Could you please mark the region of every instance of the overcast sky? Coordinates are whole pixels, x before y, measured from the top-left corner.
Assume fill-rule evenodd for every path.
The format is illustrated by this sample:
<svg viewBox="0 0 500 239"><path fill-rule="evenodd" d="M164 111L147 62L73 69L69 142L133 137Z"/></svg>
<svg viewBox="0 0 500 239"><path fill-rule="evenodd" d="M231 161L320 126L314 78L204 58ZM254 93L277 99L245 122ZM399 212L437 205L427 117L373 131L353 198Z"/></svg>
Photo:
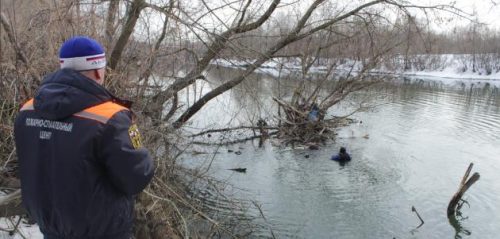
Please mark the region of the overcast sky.
<svg viewBox="0 0 500 239"><path fill-rule="evenodd" d="M477 19L492 28L500 31L500 0L455 0L455 6L466 13L470 14L477 13ZM207 2L214 11L217 16L210 14L204 15L203 20L199 21L207 29L217 28L220 30L225 29L224 25L230 25L237 15L237 9L241 8L246 1L216 0L208 0ZM436 23L432 22L431 27L438 31L447 31L451 30L455 27L464 26L471 24L469 20L455 16L451 14L447 15L442 11L437 11L438 17L442 17L443 21ZM313 0L283 0L276 12L273 14L273 18L283 14L287 15L306 10ZM321 12L321 7L329 9L324 5L334 4L334 8L346 12L355 8L362 4L372 0L341 0L331 1L324 2L316 12ZM154 14L150 15L146 14L146 18L140 20L148 23L147 24L159 33L163 21L158 19L164 15L159 14ZM256 0L252 2L253 13L260 16L273 0ZM413 4L423 6L430 6L440 4L450 4L453 0L406 0ZM207 12L201 2L195 1L189 4L192 9L205 9L197 13L199 15ZM421 10L412 9L412 13L425 19L425 15ZM389 17L393 15L395 9L386 11ZM163 2L166 0L149 0L153 2ZM233 3L231 7L224 6L229 2ZM151 28L142 27L138 29L146 30ZM437 15L430 15L430 21ZM156 11L145 11L153 14ZM136 28L136 34L142 35L138 31ZM297 19L290 19L293 23ZM256 14L255 8L259 9ZM198 18L193 15L192 18Z"/></svg>
<svg viewBox="0 0 500 239"><path fill-rule="evenodd" d="M473 13L475 8L477 13L479 21L483 22L493 27L500 28L500 0L455 0L457 7L469 13ZM450 3L451 1L440 0L436 0L432 1L426 0L431 4L436 4L437 2L444 3ZM457 25L462 24L467 24L465 20L460 21L460 20L456 22Z"/></svg>

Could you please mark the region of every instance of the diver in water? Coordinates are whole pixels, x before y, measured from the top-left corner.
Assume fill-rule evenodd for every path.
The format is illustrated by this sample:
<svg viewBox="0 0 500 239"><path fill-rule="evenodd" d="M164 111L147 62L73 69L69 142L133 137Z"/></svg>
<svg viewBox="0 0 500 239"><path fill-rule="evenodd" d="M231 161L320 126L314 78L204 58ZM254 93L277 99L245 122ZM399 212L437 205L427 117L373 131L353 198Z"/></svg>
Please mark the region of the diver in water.
<svg viewBox="0 0 500 239"><path fill-rule="evenodd" d="M338 154L331 157L331 160L344 162L346 161L350 161L351 159L350 155L347 153L345 148L343 147L341 147L339 152Z"/></svg>

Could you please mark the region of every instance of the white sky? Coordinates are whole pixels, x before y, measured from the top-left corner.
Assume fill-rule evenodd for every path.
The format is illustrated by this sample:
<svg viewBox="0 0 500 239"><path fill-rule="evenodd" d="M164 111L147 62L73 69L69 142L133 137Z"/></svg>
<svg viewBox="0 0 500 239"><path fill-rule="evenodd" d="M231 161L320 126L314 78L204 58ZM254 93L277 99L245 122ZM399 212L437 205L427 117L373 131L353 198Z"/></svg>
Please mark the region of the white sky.
<svg viewBox="0 0 500 239"><path fill-rule="evenodd" d="M477 19L481 22L486 24L490 27L500 31L500 0L455 0L455 6L464 12L470 14L477 13ZM230 25L237 15L236 11L241 8L246 1L228 0L206 0L210 7L214 9L217 16L210 14L206 14L199 23L203 24L204 28L211 29L216 28L220 30L225 29L224 25ZM430 26L437 31L447 31L459 26L466 26L471 23L466 19L455 16L440 11L438 16L430 14L429 18L438 17L443 19L440 23L434 23ZM342 9L344 13L371 0L327 0L314 12L321 15L323 10L327 15L331 6L337 11ZM296 11L305 11L313 0L282 0L277 11L273 14L272 19L279 15L292 15ZM158 14L154 14L155 11L144 11L142 22L158 32L163 22L160 18ZM199 1L193 1L186 5L193 15L191 20L195 19L202 14L208 11ZM257 15L261 15L265 9L269 6L272 0L253 0L249 13L256 13L255 10L258 9ZM430 6L440 4L450 4L453 0L406 0L412 4L424 6ZM414 9L411 12L423 18L425 17L424 12ZM161 2L165 5L166 0L148 0L152 2ZM390 10L386 10L389 17L395 12ZM295 23L298 19L290 19L290 23ZM227 7L226 3L233 3L231 7ZM147 28L141 27L140 29L147 30ZM218 7L225 6L221 8ZM470 18L475 19L475 17Z"/></svg>
<svg viewBox="0 0 500 239"><path fill-rule="evenodd" d="M495 28L500 29L500 0L406 0L413 4L427 6L442 4L449 4L455 1L455 6L464 12L470 14L477 13L477 17L479 21ZM299 6L299 11L304 11L310 4L314 0L283 0L280 6L291 4L291 6L279 8L273 15L275 16L277 13L289 11ZM329 0L320 5L319 9L325 6L325 5L332 4L340 9L344 7L348 7L344 10L349 10L369 1L371 0ZM439 28L448 28L450 29L456 26L463 26L470 23L468 20L455 17L454 18ZM255 7L257 3L259 9L262 10L268 7L272 0L255 0L251 6ZM208 0L207 2L214 7L223 5L228 2L236 2L238 1L224 0ZM233 10L226 8L221 10L222 18L227 17L231 18L236 16L234 14L234 8ZM423 17L423 13L420 11L415 11L416 14ZM221 23L215 19L210 19L217 25ZM442 12L441 11L440 16L447 17L451 17ZM318 8L316 12L320 11Z"/></svg>
<svg viewBox="0 0 500 239"><path fill-rule="evenodd" d="M500 30L500 0L455 0L457 7L468 13L472 14L475 8L478 18L479 21L489 25L490 27L494 27ZM426 0L431 4L442 3L449 3L452 1L438 0L430 1ZM467 21L463 20L457 20L455 24L458 25L463 25L467 24Z"/></svg>

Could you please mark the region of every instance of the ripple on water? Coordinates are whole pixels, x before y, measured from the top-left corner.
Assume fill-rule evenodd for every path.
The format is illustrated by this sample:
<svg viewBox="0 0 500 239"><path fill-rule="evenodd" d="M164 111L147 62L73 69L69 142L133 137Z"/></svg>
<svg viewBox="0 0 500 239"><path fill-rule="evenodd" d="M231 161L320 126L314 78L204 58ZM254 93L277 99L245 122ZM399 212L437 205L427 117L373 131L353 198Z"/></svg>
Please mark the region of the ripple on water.
<svg viewBox="0 0 500 239"><path fill-rule="evenodd" d="M409 128L425 128L425 124L435 124L439 122L437 125L442 126L436 130L443 130L457 137L472 137L478 140L500 140L500 117L496 114L492 113L483 107L491 104L485 100L469 101L466 97L459 95L454 92L434 92L432 93L420 94L418 98L401 101L393 103L394 108L390 109L395 113L399 112L405 115L412 111L417 115L409 122L398 121L398 126L405 126ZM394 140L394 138L400 135L395 135L390 139Z"/></svg>
<svg viewBox="0 0 500 239"><path fill-rule="evenodd" d="M274 157L260 159L261 155L250 155L248 159L240 160L251 169L247 174L230 178L235 185L247 189L238 196L259 200L268 222L262 223L256 237L270 238L269 225L279 238L453 238L454 232L446 217L446 207L468 162L473 161L480 167L481 179L466 195L472 207L463 212L470 218L462 222L463 226L472 232L471 238L495 238L498 232L500 219L498 215L500 195L498 170L500 166L499 150L500 122L498 103L483 99L476 95L469 97L460 91L441 87L437 90L414 88L400 94L393 103L380 106L378 111L363 113L363 126L359 130L370 134L370 138L353 137L348 131L331 148L337 149L341 145L347 145L353 156L353 161L344 166L328 160L334 150L323 149L316 151L302 150L274 151ZM233 210L234 204L223 199L212 198L209 202L226 213ZM414 205L425 221L423 228L412 231L420 222L410 208ZM259 212L250 206L249 211L258 217ZM238 159L227 157L225 163L233 162ZM254 170L266 173L253 174ZM311 156L306 159L305 154Z"/></svg>

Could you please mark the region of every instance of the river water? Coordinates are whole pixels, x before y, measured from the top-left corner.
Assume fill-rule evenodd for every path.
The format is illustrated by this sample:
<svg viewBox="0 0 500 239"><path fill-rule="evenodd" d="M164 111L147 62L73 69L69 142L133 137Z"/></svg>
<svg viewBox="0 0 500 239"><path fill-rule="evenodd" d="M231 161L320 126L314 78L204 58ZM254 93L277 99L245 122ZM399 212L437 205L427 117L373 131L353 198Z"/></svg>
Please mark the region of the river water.
<svg viewBox="0 0 500 239"><path fill-rule="evenodd" d="M442 80L399 79L378 89L358 94L354 101L364 95L369 95L378 106L368 111L355 114L351 118L362 121L339 130L336 142L331 142L317 150L284 148L269 142L259 149L256 142L212 148L218 154L208 155L186 156L186 163L200 166L210 160L210 173L230 185L235 197L248 201L257 201L266 219L258 219L262 226L253 235L257 237L271 237L271 232L278 238L500 238L500 81L478 81L451 79ZM271 96L287 97L297 80L282 83L267 75L253 75L247 82L210 103L195 116L188 128L194 129L226 127L230 125L246 124L259 118L272 119L271 115L276 113ZM467 167L470 162L474 163L473 172L480 172L481 179L469 189L464 197L471 207L465 205L461 210L464 217L460 222L462 229L458 232L450 225L446 216L447 204L455 192ZM341 145L346 147L354 160L344 165L329 160ZM208 81L217 84L233 75L235 70L219 69L208 73ZM341 115L350 112L348 104L332 109L332 115ZM415 213L410 209L414 206L425 222L420 228L416 229L420 222ZM247 173L238 173L226 169L235 167L247 168ZM249 203L248 213L259 216L258 210ZM200 88L211 88L209 84Z"/></svg>

